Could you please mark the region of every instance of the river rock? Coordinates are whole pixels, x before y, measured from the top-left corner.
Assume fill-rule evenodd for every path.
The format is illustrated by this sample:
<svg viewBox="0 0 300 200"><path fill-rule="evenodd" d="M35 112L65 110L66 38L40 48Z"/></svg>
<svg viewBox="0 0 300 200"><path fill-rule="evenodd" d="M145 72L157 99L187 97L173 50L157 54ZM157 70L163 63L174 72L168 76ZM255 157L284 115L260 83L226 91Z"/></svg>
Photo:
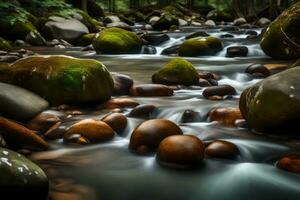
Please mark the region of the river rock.
<svg viewBox="0 0 300 200"><path fill-rule="evenodd" d="M207 19L209 19L219 22L223 21L228 22L232 21L233 20L233 16L229 13L225 11L216 10L212 10L206 15Z"/></svg>
<svg viewBox="0 0 300 200"><path fill-rule="evenodd" d="M46 175L41 168L23 156L17 153L7 149L0 147L0 170L1 178L0 180L1 196L5 198L9 196L9 199L32 199L34 194L34 199L44 200L48 200L48 192L49 186L48 179Z"/></svg>
<svg viewBox="0 0 300 200"><path fill-rule="evenodd" d="M72 103L86 103L103 101L109 99L113 90L113 81L108 71L104 65L96 60L88 59L80 59L64 56L33 56L18 60L3 72L6 76L3 81L18 85L34 92L45 98L53 105Z"/></svg>
<svg viewBox="0 0 300 200"><path fill-rule="evenodd" d="M257 21L257 25L261 27L265 27L269 25L271 22L272 21L267 18L261 18Z"/></svg>
<svg viewBox="0 0 300 200"><path fill-rule="evenodd" d="M184 123L188 123L201 122L202 120L201 114L198 112L191 110L187 109L189 110L185 110L182 115L181 118L181 122Z"/></svg>
<svg viewBox="0 0 300 200"><path fill-rule="evenodd" d="M111 109L118 108L133 108L139 105L139 103L132 99L128 98L114 98L104 103L104 107L107 108Z"/></svg>
<svg viewBox="0 0 300 200"><path fill-rule="evenodd" d="M9 120L2 117L0 117L0 133L11 148L17 149L21 149L23 148L31 150L46 150L48 147L48 143L42 138L36 134L32 131L21 125Z"/></svg>
<svg viewBox="0 0 300 200"><path fill-rule="evenodd" d="M208 115L209 115L209 120L212 121L216 121L220 123L225 126L234 126L236 121L242 119L244 119L243 118L239 109L239 108L230 107L227 107L223 108L217 108L210 111Z"/></svg>
<svg viewBox="0 0 300 200"><path fill-rule="evenodd" d="M116 22L120 22L121 21L119 17L114 15L108 15L110 16L106 16L102 22L106 25L107 24Z"/></svg>
<svg viewBox="0 0 300 200"><path fill-rule="evenodd" d="M39 113L46 109L49 106L47 101L29 91L26 90L13 85L11 85L4 83L0 83L0 113L5 116L19 121L24 121L29 120Z"/></svg>
<svg viewBox="0 0 300 200"><path fill-rule="evenodd" d="M103 117L101 120L110 126L115 132L120 134L121 133L124 131L127 126L127 117L120 113L112 113Z"/></svg>
<svg viewBox="0 0 300 200"><path fill-rule="evenodd" d="M278 161L276 166L281 169L284 170L291 172L300 174L300 156L299 154L295 154L293 155L289 155L285 156Z"/></svg>
<svg viewBox="0 0 300 200"><path fill-rule="evenodd" d="M170 40L170 38L167 34L161 33L159 34L146 34L142 36L142 39L146 40L149 44L154 45L158 45L169 40Z"/></svg>
<svg viewBox="0 0 300 200"><path fill-rule="evenodd" d="M77 40L76 45L80 46L84 46L84 47L92 44L93 41L96 35L95 33L90 33L92 34L85 34L83 35Z"/></svg>
<svg viewBox="0 0 300 200"><path fill-rule="evenodd" d="M295 67L268 77L262 81L247 89L242 94L240 100L240 109L244 118L247 120L250 126L258 131L274 133L288 133L291 131L299 130L299 124L298 126L300 107L300 92L299 77L300 69L299 67Z"/></svg>
<svg viewBox="0 0 300 200"><path fill-rule="evenodd" d="M140 118L149 119L151 114L157 109L157 107L153 105L149 104L142 104L140 105L139 105L134 108L130 111L129 116L130 117Z"/></svg>
<svg viewBox="0 0 300 200"><path fill-rule="evenodd" d="M70 129L66 132L64 136L63 135L64 142L68 143L85 144L92 144L106 141L112 139L114 136L114 130L107 124L105 122L99 121L92 119L86 119L77 123L70 127Z"/></svg>
<svg viewBox="0 0 300 200"><path fill-rule="evenodd" d="M133 85L130 90L130 94L133 96L142 96L146 97L157 96L172 96L173 94L173 90L167 86L160 84L142 84L140 85Z"/></svg>
<svg viewBox="0 0 300 200"><path fill-rule="evenodd" d="M96 37L93 43L94 48L97 52L107 54L133 54L140 53L140 51L142 46L142 42L141 40L135 33L118 28L107 28L99 33Z"/></svg>
<svg viewBox="0 0 300 200"><path fill-rule="evenodd" d="M206 26L212 27L216 26L216 23L212 20L208 20L203 24Z"/></svg>
<svg viewBox="0 0 300 200"><path fill-rule="evenodd" d="M200 31L193 33L185 37L185 39L188 39L186 40L199 37L206 37L210 36L207 32L203 31Z"/></svg>
<svg viewBox="0 0 300 200"><path fill-rule="evenodd" d="M174 16L170 14L165 14L159 18L156 22L154 22L151 23L154 30L169 30L173 25L178 26L179 24L179 23L178 19ZM153 21L153 19L151 20Z"/></svg>
<svg viewBox="0 0 300 200"><path fill-rule="evenodd" d="M174 123L168 120L162 119L152 119L154 120L149 120L144 122L135 128L131 135L129 146L129 149L134 152L138 154L146 154L150 152L155 151L158 146L163 139L169 136L174 135L181 135L183 134L180 128Z"/></svg>
<svg viewBox="0 0 300 200"><path fill-rule="evenodd" d="M200 139L195 136L191 135L174 135L166 138L160 143L157 152L157 159L160 164L164 166L179 168L194 167L202 163L204 156L204 145Z"/></svg>
<svg viewBox="0 0 300 200"><path fill-rule="evenodd" d="M89 31L88 29L83 23L78 20L74 18L65 18L56 16L52 16L48 18L49 21L45 23L44 27L43 28L43 32L47 39L61 39L65 40L69 42L73 42L81 36L90 32Z"/></svg>
<svg viewBox="0 0 300 200"><path fill-rule="evenodd" d="M236 91L232 86L228 85L221 85L217 86L214 86L206 88L203 92L203 96L207 98L209 97L216 96L220 96L235 95L236 93Z"/></svg>
<svg viewBox="0 0 300 200"><path fill-rule="evenodd" d="M168 85L196 85L198 82L198 73L192 64L188 61L184 59L180 58L175 58L171 60L152 76L152 82L154 83L158 83Z"/></svg>
<svg viewBox="0 0 300 200"><path fill-rule="evenodd" d="M223 158L230 159L234 158L239 154L239 150L236 145L230 142L221 140L220 140L212 142L208 145L205 151L205 154L211 157L218 158Z"/></svg>
<svg viewBox="0 0 300 200"><path fill-rule="evenodd" d="M223 45L221 41L217 38L213 37L197 37L199 38L195 38L187 40L181 45L178 52L180 56L186 56L190 57L201 56L215 55L215 54L223 49Z"/></svg>
<svg viewBox="0 0 300 200"><path fill-rule="evenodd" d="M277 59L298 59L300 56L300 29L298 28L300 24L300 2L296 3L288 9L283 12L276 20L272 22L264 34L261 43L261 47L266 54L271 57Z"/></svg>
<svg viewBox="0 0 300 200"><path fill-rule="evenodd" d="M32 130L36 131L40 133L43 133L47 131L53 126L57 123L61 121L61 119L56 115L52 113L48 112L42 112L36 116L30 121L26 124L26 127Z"/></svg>
<svg viewBox="0 0 300 200"><path fill-rule="evenodd" d="M232 47L228 47L226 50L226 56L229 57L246 57L248 54L248 47L246 46L230 46Z"/></svg>
<svg viewBox="0 0 300 200"><path fill-rule="evenodd" d="M128 31L132 31L132 29L127 23L123 22L112 22L114 23L110 23L106 25L107 28L111 28L115 27L116 28L120 28Z"/></svg>
<svg viewBox="0 0 300 200"><path fill-rule="evenodd" d="M244 18L238 18L234 20L233 23L234 26L239 26L243 25L247 23L247 20Z"/></svg>
<svg viewBox="0 0 300 200"><path fill-rule="evenodd" d="M250 66L246 68L245 73L247 73L253 75L259 74L263 76L264 77L266 77L270 75L270 73L269 69L264 66L265 65L259 64L251 64Z"/></svg>
<svg viewBox="0 0 300 200"><path fill-rule="evenodd" d="M129 94L129 91L133 84L134 83L132 78L126 75L114 73L115 74L112 74L113 79L114 83L114 91L113 91L115 95L125 95Z"/></svg>
<svg viewBox="0 0 300 200"><path fill-rule="evenodd" d="M161 55L173 55L177 54L180 47L180 45L174 45L176 46L172 46L163 50L161 53Z"/></svg>

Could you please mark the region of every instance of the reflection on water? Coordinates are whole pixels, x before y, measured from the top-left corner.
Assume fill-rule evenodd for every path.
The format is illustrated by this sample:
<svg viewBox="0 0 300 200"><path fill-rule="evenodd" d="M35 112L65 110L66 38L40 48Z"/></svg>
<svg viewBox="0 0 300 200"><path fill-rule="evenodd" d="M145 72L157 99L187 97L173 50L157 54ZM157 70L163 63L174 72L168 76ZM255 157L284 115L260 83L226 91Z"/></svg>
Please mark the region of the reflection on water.
<svg viewBox="0 0 300 200"><path fill-rule="evenodd" d="M115 137L112 142L83 147L66 146L60 141L54 141L52 145L53 151L34 154L33 159L40 164L47 173L51 182L51 200L64 200L68 199L77 200L120 200L151 200L155 199L164 200L193 200L197 199L202 200L254 200L298 200L300 195L300 176L274 168L276 160L285 154L299 152L300 148L299 140L282 136L263 135L246 129L236 128L226 128L214 123L209 123L205 120L195 123L181 123L180 120L183 112L188 109L199 112L202 118L205 119L208 111L216 107L238 107L238 95L231 99L220 101L210 101L202 98L202 89L183 89L176 91L173 97L135 98L140 104L152 104L160 108L152 118L163 118L171 120L179 124L183 131L197 136L206 142L217 139L227 140L237 145L241 154L234 160L222 160L206 158L204 164L198 169L190 171L182 171L167 169L160 167L155 160L155 155L143 157L129 153L128 146L131 131L144 120L129 118L129 123L124 135ZM198 69L212 71L222 76L218 84L228 84L234 86L239 94L244 89L259 81L243 73L246 67L253 63L274 63L261 52L257 41L247 41L244 34L240 34L239 36L224 42L225 45L242 44L249 47L249 57L243 58L225 58L222 51L218 57L188 58ZM103 62L111 72L117 72L126 74L132 77L136 83L149 83L154 72L170 59L166 56L154 55L121 55L105 56L97 55L93 52L82 52L75 50L67 51L63 50L55 51L47 49L40 49L39 52L45 54L62 53L79 57L89 57L97 59ZM177 33L171 34L171 40L157 47L159 53L165 48L181 43L185 35L195 32L195 29L188 29L183 33ZM105 113L90 111L74 118L64 125L69 126L82 118L91 117L101 118ZM216 36L220 34L218 28L207 31L212 35Z"/></svg>

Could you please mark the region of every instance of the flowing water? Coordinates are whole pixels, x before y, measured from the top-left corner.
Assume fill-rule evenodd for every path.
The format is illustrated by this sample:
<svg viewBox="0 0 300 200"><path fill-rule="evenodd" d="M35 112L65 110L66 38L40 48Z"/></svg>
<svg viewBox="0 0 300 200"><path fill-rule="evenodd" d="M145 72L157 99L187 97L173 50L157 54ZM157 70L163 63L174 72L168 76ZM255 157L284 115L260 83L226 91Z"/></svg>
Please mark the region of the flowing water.
<svg viewBox="0 0 300 200"><path fill-rule="evenodd" d="M186 134L192 134L207 142L217 139L227 140L237 145L241 154L233 160L206 158L203 166L193 170L175 170L159 166L155 160L155 155L145 156L139 156L129 152L128 147L131 131L144 120L133 118L128 118L129 124L123 136L117 136L110 142L96 145L75 147L63 144L60 140L52 142L52 151L37 153L31 156L47 173L51 182L51 199L56 200L121 200L151 200L155 199L162 200L197 200L254 200L298 200L300 196L300 175L295 174L280 170L275 167L276 161L283 155L300 151L300 139L282 136L268 135L252 132L248 129L224 127L214 122L207 122L206 117L208 111L216 107L237 107L239 96L243 89L250 86L259 81L259 79L253 79L244 73L245 68L252 63L279 63L266 57L259 47L259 41L246 39L245 31L235 34L233 38L223 40L225 46L246 45L249 49L249 57L241 58L225 58L225 50L220 52L218 56L193 58L187 58L199 70L205 70L221 75L220 84L229 84L236 88L238 94L231 99L220 101L213 101L202 98L203 89L197 88L176 90L173 97L141 97L133 98L141 104L152 104L160 108L150 117L168 119L177 123ZM76 49L63 50L45 49L35 49L42 54L64 54L78 57L93 58L102 61L111 72L123 73L132 77L136 83L150 83L152 74L171 58L159 55L163 49L181 43L185 36L200 29L187 28L181 32L177 33L170 33L171 40L156 47L158 53L154 55L115 55L111 56L97 55L93 52L81 52ZM106 111L83 110L83 115L75 116L62 125L69 126L82 119L91 117L100 119ZM185 109L189 109L199 112L203 118L203 122L191 123L181 123L180 119ZM207 32L214 36L219 36L226 33L216 29L208 29ZM253 29L259 33L260 29Z"/></svg>

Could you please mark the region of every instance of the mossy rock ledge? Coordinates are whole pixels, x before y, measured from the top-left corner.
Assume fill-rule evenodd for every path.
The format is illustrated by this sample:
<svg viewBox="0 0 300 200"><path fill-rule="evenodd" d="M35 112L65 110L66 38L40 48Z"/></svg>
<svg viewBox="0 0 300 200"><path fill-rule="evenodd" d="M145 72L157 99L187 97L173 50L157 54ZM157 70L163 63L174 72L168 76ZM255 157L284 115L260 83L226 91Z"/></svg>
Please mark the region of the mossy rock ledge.
<svg viewBox="0 0 300 200"><path fill-rule="evenodd" d="M142 45L142 41L141 40L135 33L118 28L108 28L97 34L93 42L93 46L95 50L99 53L108 54L133 54L140 53Z"/></svg>
<svg viewBox="0 0 300 200"><path fill-rule="evenodd" d="M213 37L199 37L195 38L189 39L184 42L181 45L178 52L179 56L195 57L200 56L209 56L214 55L219 52L223 49L223 45L221 41L217 38Z"/></svg>
<svg viewBox="0 0 300 200"><path fill-rule="evenodd" d="M198 82L199 76L196 70L192 64L188 61L184 59L180 58L174 58L152 76L152 80L154 83L158 83L168 85L196 85Z"/></svg>
<svg viewBox="0 0 300 200"><path fill-rule="evenodd" d="M299 114L300 110L300 85L299 80L300 68L296 67L284 71L269 77L249 88L243 91L240 100L240 109L244 118L248 121L249 125L256 130L262 132L289 134L299 133L299 122L300 118Z"/></svg>
<svg viewBox="0 0 300 200"><path fill-rule="evenodd" d="M6 68L2 69L1 73L3 76L1 81L20 86L34 92L49 101L51 105L66 104L81 104L109 100L113 90L113 81L109 72L101 62L91 59L81 59L65 56L32 56L17 61Z"/></svg>
<svg viewBox="0 0 300 200"><path fill-rule="evenodd" d="M265 32L261 41L261 47L264 52L269 56L276 59L296 59L300 57L300 28L299 30L300 22L300 2L295 4L285 11L274 21L270 25Z"/></svg>

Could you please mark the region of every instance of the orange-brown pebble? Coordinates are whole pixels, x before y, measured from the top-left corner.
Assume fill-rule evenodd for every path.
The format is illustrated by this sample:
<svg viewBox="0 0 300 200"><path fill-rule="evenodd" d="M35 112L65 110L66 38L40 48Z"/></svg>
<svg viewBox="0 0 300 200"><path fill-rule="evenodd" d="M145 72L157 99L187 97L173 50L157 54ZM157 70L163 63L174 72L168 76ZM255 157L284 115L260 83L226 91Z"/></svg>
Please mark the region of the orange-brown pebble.
<svg viewBox="0 0 300 200"><path fill-rule="evenodd" d="M205 151L206 155L217 158L228 158L228 159L236 157L239 153L239 150L236 145L230 142L221 140L220 140L212 142L208 145Z"/></svg>
<svg viewBox="0 0 300 200"><path fill-rule="evenodd" d="M278 161L277 163L277 167L283 170L284 170L295 173L300 173L300 154L296 154L294 155L289 155L285 156Z"/></svg>
<svg viewBox="0 0 300 200"><path fill-rule="evenodd" d="M160 164L164 166L179 167L191 167L199 165L202 161L204 157L204 145L200 139L195 136L191 135L173 135L175 136L170 136L164 139L160 144L157 151L157 159Z"/></svg>
<svg viewBox="0 0 300 200"><path fill-rule="evenodd" d="M31 150L46 150L48 147L48 143L42 138L32 131L25 127L19 124L9 120L2 117L0 117L0 133L3 137L9 146L13 148L17 148L18 149L23 148Z"/></svg>
<svg viewBox="0 0 300 200"><path fill-rule="evenodd" d="M36 131L43 133L50 129L50 128L58 122L61 121L59 117L53 114L49 113L40 113L29 122L28 122L26 126L30 129Z"/></svg>
<svg viewBox="0 0 300 200"><path fill-rule="evenodd" d="M122 133L125 129L127 125L127 117L120 113L112 113L107 115L102 118L102 121L109 125L116 133Z"/></svg>
<svg viewBox="0 0 300 200"><path fill-rule="evenodd" d="M116 98L112 99L108 101L104 104L104 107L108 109L121 108L133 108L139 105L139 103L132 99L128 98Z"/></svg>
<svg viewBox="0 0 300 200"><path fill-rule="evenodd" d="M85 144L88 143L97 143L101 142L106 141L113 138L114 134L114 132L112 128L104 122L92 119L86 119L77 123L70 127L63 137L64 141L64 142L69 143L67 142L80 144L84 143L82 142L83 140Z"/></svg>
<svg viewBox="0 0 300 200"><path fill-rule="evenodd" d="M239 108L227 107L225 108L217 108L210 111L208 115L209 115L209 120L212 121L217 121L223 125L226 126L233 126L235 125L235 121L238 120L243 119Z"/></svg>
<svg viewBox="0 0 300 200"><path fill-rule="evenodd" d="M134 129L130 139L129 148L132 151L139 154L144 154L148 153L152 151L155 151L161 141L165 138L172 135L181 135L183 134L181 129L174 123L168 120L162 119L152 119L154 120L149 120L144 122Z"/></svg>
<svg viewBox="0 0 300 200"><path fill-rule="evenodd" d="M150 116L152 112L156 109L158 108L153 105L149 104L143 104L138 106L134 108L133 108L129 114L129 118L130 117L142 118L149 119Z"/></svg>
<svg viewBox="0 0 300 200"><path fill-rule="evenodd" d="M140 85L133 85L130 90L130 94L133 96L146 96L144 97L151 96L171 96L173 95L173 91L170 87L160 84L142 84Z"/></svg>

